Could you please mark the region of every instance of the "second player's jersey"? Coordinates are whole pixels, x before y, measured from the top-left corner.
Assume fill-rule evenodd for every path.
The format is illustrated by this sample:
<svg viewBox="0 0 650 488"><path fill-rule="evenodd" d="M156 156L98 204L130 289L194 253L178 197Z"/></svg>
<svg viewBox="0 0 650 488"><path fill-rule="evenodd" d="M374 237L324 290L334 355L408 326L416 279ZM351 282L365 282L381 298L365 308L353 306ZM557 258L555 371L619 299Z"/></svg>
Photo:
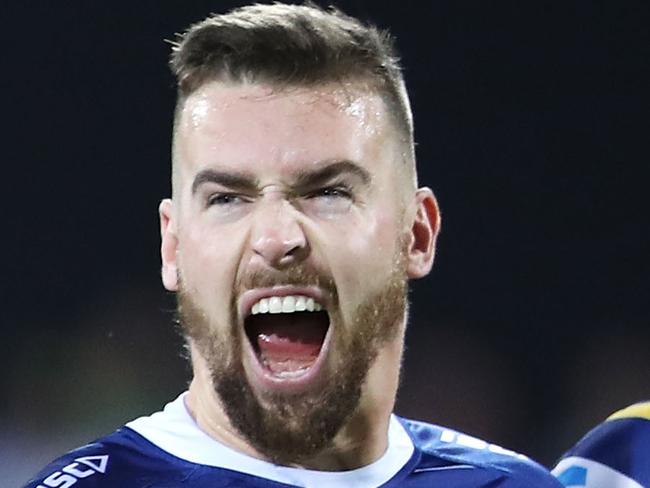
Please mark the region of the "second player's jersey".
<svg viewBox="0 0 650 488"><path fill-rule="evenodd" d="M553 472L566 487L605 488L650 488L650 401L633 405L614 414L590 432L563 456Z"/></svg>
<svg viewBox="0 0 650 488"><path fill-rule="evenodd" d="M463 488L562 488L548 471L523 456L458 432L428 424L392 417L390 422L387 451L379 460L362 468L340 472L315 471L275 465L237 452L207 436L196 424L188 412L182 396L158 413L135 420L112 434L67 454L49 465L27 484L27 488L167 488L178 487L201 488L240 487L273 488L303 487L334 488L350 487L359 488L383 487L418 488L428 487Z"/></svg>

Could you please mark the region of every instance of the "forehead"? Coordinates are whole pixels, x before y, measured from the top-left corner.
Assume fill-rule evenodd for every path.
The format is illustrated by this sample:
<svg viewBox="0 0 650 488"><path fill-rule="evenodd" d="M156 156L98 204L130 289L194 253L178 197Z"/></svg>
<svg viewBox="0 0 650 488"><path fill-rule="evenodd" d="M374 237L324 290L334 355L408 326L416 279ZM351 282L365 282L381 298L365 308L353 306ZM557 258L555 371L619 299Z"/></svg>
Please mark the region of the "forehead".
<svg viewBox="0 0 650 488"><path fill-rule="evenodd" d="M216 163L237 166L254 166L258 169L264 163L272 163L275 169L330 159L345 159L359 161L377 157L387 143L390 126L383 101L377 94L353 85L327 85L310 88L279 89L262 85L230 85L214 82L205 85L189 96L180 111L176 123L176 158L186 170Z"/></svg>

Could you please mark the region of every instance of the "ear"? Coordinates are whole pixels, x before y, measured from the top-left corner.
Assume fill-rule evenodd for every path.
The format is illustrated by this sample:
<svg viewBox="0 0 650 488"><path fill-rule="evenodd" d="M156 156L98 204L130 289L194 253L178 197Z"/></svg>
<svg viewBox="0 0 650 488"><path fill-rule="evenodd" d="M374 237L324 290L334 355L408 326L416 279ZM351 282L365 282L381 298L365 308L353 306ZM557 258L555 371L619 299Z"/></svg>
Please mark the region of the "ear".
<svg viewBox="0 0 650 488"><path fill-rule="evenodd" d="M173 203L171 199L163 199L159 206L160 227L161 239L161 252L162 268L161 275L163 284L166 289L170 291L178 291L178 283L177 253L178 247L177 228L174 214Z"/></svg>
<svg viewBox="0 0 650 488"><path fill-rule="evenodd" d="M424 277L429 273L433 264L437 236L439 231L441 218L438 205L434 195L431 189L424 187L417 190L415 197L415 203L416 207L415 216L410 231L410 244L407 253L407 276L412 279Z"/></svg>

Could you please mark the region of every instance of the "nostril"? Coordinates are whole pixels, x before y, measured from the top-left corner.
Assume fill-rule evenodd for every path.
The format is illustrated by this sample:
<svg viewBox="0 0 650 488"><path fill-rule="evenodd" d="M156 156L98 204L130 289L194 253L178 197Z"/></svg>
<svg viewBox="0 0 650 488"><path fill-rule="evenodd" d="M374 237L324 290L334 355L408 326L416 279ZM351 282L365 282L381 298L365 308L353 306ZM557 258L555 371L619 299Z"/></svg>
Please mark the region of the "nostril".
<svg viewBox="0 0 650 488"><path fill-rule="evenodd" d="M293 256L299 253L301 248L300 246L296 245L288 250L286 254L288 256Z"/></svg>
<svg viewBox="0 0 650 488"><path fill-rule="evenodd" d="M276 264L283 266L290 265L302 260L307 255L305 246L297 246L299 245L288 248L284 255L277 260Z"/></svg>
<svg viewBox="0 0 650 488"><path fill-rule="evenodd" d="M268 265L278 267L288 266L305 259L308 254L308 246L306 240L299 240L285 241L274 239L268 239L263 242L257 241L252 250Z"/></svg>

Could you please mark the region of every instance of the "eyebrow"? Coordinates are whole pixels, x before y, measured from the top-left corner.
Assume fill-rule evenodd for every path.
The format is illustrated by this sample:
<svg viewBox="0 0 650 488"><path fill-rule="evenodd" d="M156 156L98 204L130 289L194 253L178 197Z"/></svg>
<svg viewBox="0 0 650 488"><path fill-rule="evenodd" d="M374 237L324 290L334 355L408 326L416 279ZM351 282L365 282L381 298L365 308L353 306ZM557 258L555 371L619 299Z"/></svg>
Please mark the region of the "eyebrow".
<svg viewBox="0 0 650 488"><path fill-rule="evenodd" d="M206 169L198 172L193 181L191 189L193 194L195 194L201 185L208 183L215 183L226 187L252 191L256 189L258 185L258 180L251 175L246 173L217 171L212 169Z"/></svg>
<svg viewBox="0 0 650 488"><path fill-rule="evenodd" d="M317 186L325 183L342 174L351 174L359 178L364 185L368 185L371 181L371 176L368 171L352 161L346 160L336 160L314 170L302 170L298 172L295 178L295 186L298 188Z"/></svg>
<svg viewBox="0 0 650 488"><path fill-rule="evenodd" d="M298 171L295 177L294 186L298 188L312 187L325 183L342 174L351 174L359 178L364 185L368 185L371 180L371 176L368 171L352 161L346 160L336 160L316 169L305 169ZM203 184L212 183L221 185L230 188L235 188L247 191L255 191L259 185L259 181L254 177L248 173L240 172L227 172L210 169L205 169L197 173L192 183L191 191L193 196Z"/></svg>

